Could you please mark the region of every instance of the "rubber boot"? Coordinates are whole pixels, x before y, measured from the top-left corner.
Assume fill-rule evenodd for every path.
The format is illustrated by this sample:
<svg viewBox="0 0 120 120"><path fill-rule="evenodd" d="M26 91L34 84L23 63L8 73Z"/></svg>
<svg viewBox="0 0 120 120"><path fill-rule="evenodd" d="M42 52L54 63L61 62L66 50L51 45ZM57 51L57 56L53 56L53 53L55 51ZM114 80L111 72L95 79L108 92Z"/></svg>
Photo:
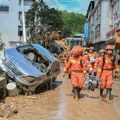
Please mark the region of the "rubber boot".
<svg viewBox="0 0 120 120"><path fill-rule="evenodd" d="M80 91L83 89L81 88L77 88L78 90L78 99L80 99Z"/></svg>
<svg viewBox="0 0 120 120"><path fill-rule="evenodd" d="M72 91L74 95L73 98L76 98L76 87L73 86L73 90Z"/></svg>
<svg viewBox="0 0 120 120"><path fill-rule="evenodd" d="M81 93L79 92L83 89L82 88L78 88L78 92Z"/></svg>
<svg viewBox="0 0 120 120"><path fill-rule="evenodd" d="M106 100L109 104L111 102L111 98L110 100L111 96L111 93L112 89L111 88L107 88L106 90L107 96L106 95Z"/></svg>
<svg viewBox="0 0 120 120"><path fill-rule="evenodd" d="M75 100L78 100L78 88L76 87L74 87L74 96Z"/></svg>
<svg viewBox="0 0 120 120"><path fill-rule="evenodd" d="M103 98L103 92L104 88L103 90L100 86L100 97Z"/></svg>
<svg viewBox="0 0 120 120"><path fill-rule="evenodd" d="M75 89L76 94L75 92L76 96L75 98L76 100L77 101L78 101L80 97L80 93L81 89L77 87Z"/></svg>
<svg viewBox="0 0 120 120"><path fill-rule="evenodd" d="M71 74L68 74L68 78L71 79Z"/></svg>
<svg viewBox="0 0 120 120"><path fill-rule="evenodd" d="M76 92L75 91L75 87L73 85L72 93Z"/></svg>

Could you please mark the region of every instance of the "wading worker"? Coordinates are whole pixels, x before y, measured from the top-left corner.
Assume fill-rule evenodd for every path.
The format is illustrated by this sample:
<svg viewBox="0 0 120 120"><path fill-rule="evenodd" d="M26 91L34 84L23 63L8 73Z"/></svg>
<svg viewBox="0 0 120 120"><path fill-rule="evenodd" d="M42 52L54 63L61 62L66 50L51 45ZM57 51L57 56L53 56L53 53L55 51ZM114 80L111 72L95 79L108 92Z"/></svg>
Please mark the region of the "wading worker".
<svg viewBox="0 0 120 120"><path fill-rule="evenodd" d="M80 92L82 89L84 85L84 77L86 74L86 68L84 64L85 64L85 60L83 56L83 52L82 54L79 53L84 51L83 50L81 46L81 50L80 48L77 47L79 46L74 46L72 50L72 56L70 57L68 62L65 68L64 69L64 73L63 77L64 76L68 69L71 68L71 80L73 87L74 98L77 100L80 98Z"/></svg>
<svg viewBox="0 0 120 120"><path fill-rule="evenodd" d="M113 70L115 70L114 73L115 71L115 76L118 76L119 71L118 66L117 60L116 59L113 55L113 50L114 50L113 46L109 45L106 46L107 53L102 57L104 58L99 61L98 76L100 78L101 84L100 91L100 95L103 99L103 90L106 89L106 101L108 102L112 101L110 99L111 95L112 87L114 81L113 78Z"/></svg>
<svg viewBox="0 0 120 120"><path fill-rule="evenodd" d="M92 46L91 45L88 55L88 59L92 67L92 69L90 69L90 75L91 73L92 75L93 71L96 76L94 69L96 58L96 53L94 52L95 48Z"/></svg>

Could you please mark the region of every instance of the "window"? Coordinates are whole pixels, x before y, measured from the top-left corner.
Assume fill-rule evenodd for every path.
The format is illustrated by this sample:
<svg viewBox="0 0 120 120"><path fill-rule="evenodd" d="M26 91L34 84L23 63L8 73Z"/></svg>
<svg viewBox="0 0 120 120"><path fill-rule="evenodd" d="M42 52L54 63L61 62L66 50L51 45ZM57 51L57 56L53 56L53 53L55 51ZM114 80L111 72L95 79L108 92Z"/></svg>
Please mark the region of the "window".
<svg viewBox="0 0 120 120"><path fill-rule="evenodd" d="M31 0L24 0L24 6L31 6L34 0L33 1ZM19 0L19 5L23 4L22 3L22 0Z"/></svg>
<svg viewBox="0 0 120 120"><path fill-rule="evenodd" d="M26 34L27 37L29 37L29 31L27 31Z"/></svg>
<svg viewBox="0 0 120 120"><path fill-rule="evenodd" d="M102 16L101 15L101 5L99 5L98 10L98 17Z"/></svg>
<svg viewBox="0 0 120 120"><path fill-rule="evenodd" d="M21 0L19 0L19 5L21 5Z"/></svg>
<svg viewBox="0 0 120 120"><path fill-rule="evenodd" d="M22 20L22 12L20 10L18 17L19 20ZM26 12L24 12L25 17L26 16Z"/></svg>
<svg viewBox="0 0 120 120"><path fill-rule="evenodd" d="M116 2L116 11L119 11L119 0Z"/></svg>
<svg viewBox="0 0 120 120"><path fill-rule="evenodd" d="M22 12L19 12L19 14L18 19L21 20L22 20Z"/></svg>
<svg viewBox="0 0 120 120"><path fill-rule="evenodd" d="M32 0L24 0L24 6L31 6L33 2Z"/></svg>
<svg viewBox="0 0 120 120"><path fill-rule="evenodd" d="M98 37L100 34L100 25L101 24L97 25L95 29L95 33L96 35L94 36Z"/></svg>
<svg viewBox="0 0 120 120"><path fill-rule="evenodd" d="M19 37L23 36L23 30L22 26L18 26L18 36L21 36Z"/></svg>

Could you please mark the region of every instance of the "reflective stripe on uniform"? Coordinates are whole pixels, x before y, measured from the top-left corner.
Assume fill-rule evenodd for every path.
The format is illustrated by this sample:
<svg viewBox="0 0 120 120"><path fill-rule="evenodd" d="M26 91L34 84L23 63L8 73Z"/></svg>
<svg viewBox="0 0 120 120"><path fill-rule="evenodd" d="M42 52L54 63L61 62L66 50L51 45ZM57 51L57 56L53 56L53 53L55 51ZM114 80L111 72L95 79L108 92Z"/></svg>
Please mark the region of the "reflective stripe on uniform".
<svg viewBox="0 0 120 120"><path fill-rule="evenodd" d="M115 71L119 71L119 69L115 69Z"/></svg>
<svg viewBox="0 0 120 120"><path fill-rule="evenodd" d="M74 60L69 60L73 63L76 63L76 61Z"/></svg>
<svg viewBox="0 0 120 120"><path fill-rule="evenodd" d="M86 73L86 70L83 70L83 73Z"/></svg>
<svg viewBox="0 0 120 120"><path fill-rule="evenodd" d="M108 63L108 60L105 60L106 63Z"/></svg>
<svg viewBox="0 0 120 120"><path fill-rule="evenodd" d="M88 67L91 67L91 65L88 65Z"/></svg>
<svg viewBox="0 0 120 120"><path fill-rule="evenodd" d="M98 72L101 72L103 70L99 69L98 68Z"/></svg>
<svg viewBox="0 0 120 120"><path fill-rule="evenodd" d="M64 68L64 71L66 71L66 68Z"/></svg>

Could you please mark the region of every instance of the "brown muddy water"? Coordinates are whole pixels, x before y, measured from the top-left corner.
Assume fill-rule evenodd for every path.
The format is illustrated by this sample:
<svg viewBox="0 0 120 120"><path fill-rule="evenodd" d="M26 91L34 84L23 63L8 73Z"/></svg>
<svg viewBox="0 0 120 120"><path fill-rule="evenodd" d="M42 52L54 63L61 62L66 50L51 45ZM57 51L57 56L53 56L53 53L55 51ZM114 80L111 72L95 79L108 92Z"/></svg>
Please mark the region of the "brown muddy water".
<svg viewBox="0 0 120 120"><path fill-rule="evenodd" d="M115 82L112 93L114 100L113 98L113 103L107 103L99 98L99 90L97 90L93 92L85 90L84 89L81 93L81 97L79 101L74 100L72 92L71 93L72 88L70 80L66 75L63 79L62 75L62 71L61 73L53 84L54 88L53 90L44 90L40 93L36 95L30 96L26 96L8 97L6 98L5 103L8 105L14 105L18 109L18 113L13 115L7 119L10 120L120 120L120 79L117 79ZM0 120L2 120L1 117Z"/></svg>

